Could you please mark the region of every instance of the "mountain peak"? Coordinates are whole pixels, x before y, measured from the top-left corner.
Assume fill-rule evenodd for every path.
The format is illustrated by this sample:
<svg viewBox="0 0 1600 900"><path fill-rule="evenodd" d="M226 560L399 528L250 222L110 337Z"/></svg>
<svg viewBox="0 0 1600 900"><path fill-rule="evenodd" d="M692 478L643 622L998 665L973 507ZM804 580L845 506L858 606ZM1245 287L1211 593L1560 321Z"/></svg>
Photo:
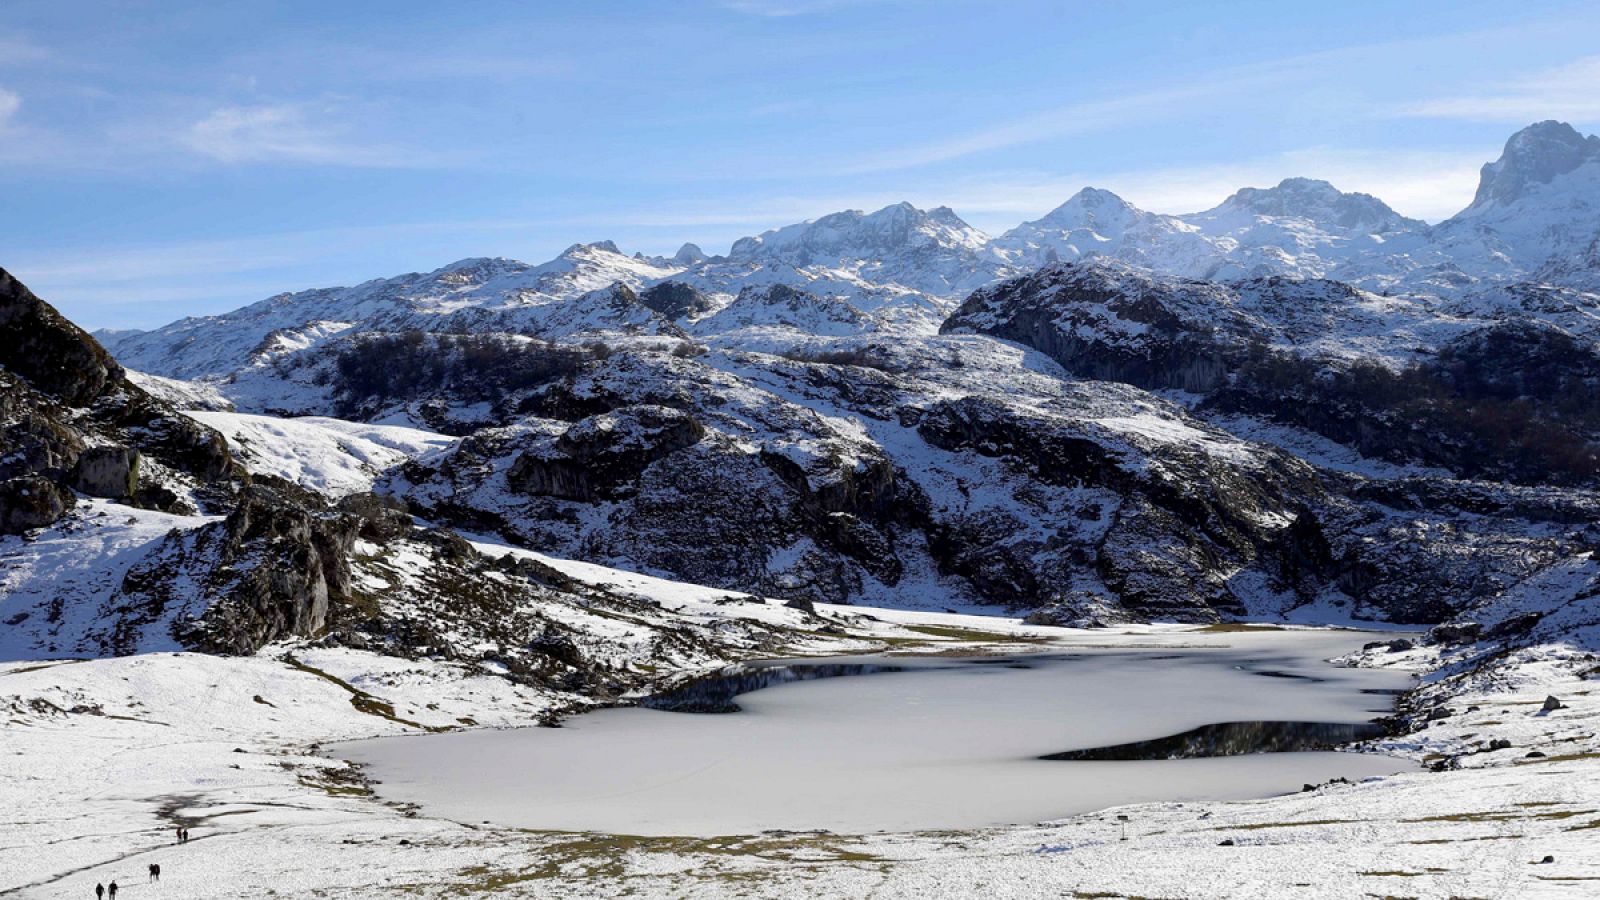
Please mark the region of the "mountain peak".
<svg viewBox="0 0 1600 900"><path fill-rule="evenodd" d="M708 257L699 246L693 243L684 243L672 257L672 261L685 266L705 261Z"/></svg>
<svg viewBox="0 0 1600 900"><path fill-rule="evenodd" d="M1032 224L1054 224L1068 219L1075 224L1087 216L1104 216L1109 214L1121 217L1137 214L1138 210L1114 192L1090 186L1086 186L1060 205Z"/></svg>
<svg viewBox="0 0 1600 900"><path fill-rule="evenodd" d="M1260 216L1301 218L1321 225L1369 233L1383 233L1423 227L1423 223L1402 216L1376 197L1365 193L1341 191L1328 181L1302 177L1289 177L1270 188L1245 187L1237 191L1216 208L1203 216L1222 211L1237 210Z"/></svg>
<svg viewBox="0 0 1600 900"><path fill-rule="evenodd" d="M1503 205L1521 198L1532 185L1545 184L1591 161L1600 160L1600 137L1583 135L1567 123L1548 120L1525 127L1508 138L1500 159L1482 166L1479 186L1470 210L1492 205Z"/></svg>
<svg viewBox="0 0 1600 900"><path fill-rule="evenodd" d="M559 255L565 257L581 254L585 252L602 251L622 256L622 252L614 242L609 239L585 243L577 243L570 246Z"/></svg>
<svg viewBox="0 0 1600 900"><path fill-rule="evenodd" d="M903 200L867 214L859 210L844 210L735 241L728 256L733 259L782 261L798 267L821 263L834 264L841 260L856 260L903 252L910 248L931 245L970 251L982 246L986 238L947 207L924 211Z"/></svg>

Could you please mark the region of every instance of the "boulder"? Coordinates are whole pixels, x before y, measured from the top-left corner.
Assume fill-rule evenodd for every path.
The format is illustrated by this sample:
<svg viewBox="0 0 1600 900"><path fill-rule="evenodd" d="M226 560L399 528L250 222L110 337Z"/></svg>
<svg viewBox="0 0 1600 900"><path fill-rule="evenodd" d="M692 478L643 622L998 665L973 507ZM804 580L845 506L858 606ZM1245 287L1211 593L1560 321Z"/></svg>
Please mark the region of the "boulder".
<svg viewBox="0 0 1600 900"><path fill-rule="evenodd" d="M119 446L88 447L79 457L71 473L71 481L74 488L92 496L110 499L123 499L133 497L139 492L139 470L141 458L139 451Z"/></svg>
<svg viewBox="0 0 1600 900"><path fill-rule="evenodd" d="M357 493L341 498L337 505L341 511L352 514L360 520L359 534L362 539L384 543L409 534L413 523L405 500L393 496L373 493Z"/></svg>
<svg viewBox="0 0 1600 900"><path fill-rule="evenodd" d="M136 565L124 582L124 592L160 596L188 583L187 591L199 584L216 596L200 619L186 624L177 636L195 649L219 654L248 654L273 641L295 636L310 637L322 634L336 605L349 597L351 589L350 555L361 524L356 516L306 507L271 488L256 484L242 492L235 508L223 521L202 528L178 567L164 572ZM183 543L181 536L168 541Z"/></svg>
<svg viewBox="0 0 1600 900"><path fill-rule="evenodd" d="M0 482L0 534L12 534L52 524L73 508L77 498L69 491L40 475L24 475Z"/></svg>

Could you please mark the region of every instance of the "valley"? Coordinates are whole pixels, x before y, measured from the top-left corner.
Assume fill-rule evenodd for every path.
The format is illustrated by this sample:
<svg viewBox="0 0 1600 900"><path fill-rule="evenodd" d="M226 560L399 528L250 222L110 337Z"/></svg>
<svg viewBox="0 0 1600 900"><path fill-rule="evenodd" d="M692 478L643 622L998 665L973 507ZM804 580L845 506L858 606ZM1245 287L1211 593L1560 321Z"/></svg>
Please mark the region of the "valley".
<svg viewBox="0 0 1600 900"><path fill-rule="evenodd" d="M146 331L86 332L8 273L0 272L0 800L0 895L65 898L160 863L167 897L266 896L1119 897L1575 896L1600 875L1591 851L1600 821L1600 559L1599 138L1543 121L1512 134L1467 209L1432 226L1313 178L1242 190L1201 214L1156 216L1095 188L993 239L944 207L841 212L739 239L723 254L628 255L610 240L575 245L545 264L482 257L350 286L298 291ZM745 693L704 684L759 682L781 667L838 669ZM1169 759L1230 746L1257 752Z"/></svg>

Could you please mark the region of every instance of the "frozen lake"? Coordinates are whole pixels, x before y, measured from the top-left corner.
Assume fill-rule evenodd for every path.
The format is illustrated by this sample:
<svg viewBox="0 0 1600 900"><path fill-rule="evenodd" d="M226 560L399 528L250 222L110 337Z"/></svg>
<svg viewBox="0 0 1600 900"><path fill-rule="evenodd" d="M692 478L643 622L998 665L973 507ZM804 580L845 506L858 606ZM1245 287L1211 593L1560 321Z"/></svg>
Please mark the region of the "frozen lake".
<svg viewBox="0 0 1600 900"><path fill-rule="evenodd" d="M1413 766L1394 757L1340 752L1262 752L1208 758L1046 759L1041 757L1165 738L1222 723L1265 721L1358 724L1389 712L1395 692L1411 684L1404 673L1337 668L1324 662L1373 638L1369 633L1312 631L1087 635L1052 642L1038 653L1000 657L861 657L793 662L894 667L899 670L783 683L736 696L737 712L714 714L639 708L603 710L568 719L567 726L386 738L339 745L339 755L367 764L383 798L417 803L434 816L522 827L651 835L744 834L776 829L848 832L957 828L1029 823L1135 802L1254 798L1298 790L1305 783L1397 773ZM1176 747L1247 745L1259 728L1204 729L1197 740L1158 743L1151 752L1169 756Z"/></svg>

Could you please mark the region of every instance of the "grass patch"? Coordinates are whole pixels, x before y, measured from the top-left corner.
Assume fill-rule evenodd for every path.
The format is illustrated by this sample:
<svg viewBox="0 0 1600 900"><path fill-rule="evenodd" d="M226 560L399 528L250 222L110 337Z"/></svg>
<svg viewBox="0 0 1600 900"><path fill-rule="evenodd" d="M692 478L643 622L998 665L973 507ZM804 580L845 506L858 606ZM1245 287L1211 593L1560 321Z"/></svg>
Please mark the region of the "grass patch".
<svg viewBox="0 0 1600 900"><path fill-rule="evenodd" d="M287 654L281 659L291 667L323 679L340 687L349 692L351 704L357 711L410 727L429 732L438 732L450 730L444 727L426 726L414 721L402 718L396 715L392 704L361 690L329 673L304 663L291 654Z"/></svg>
<svg viewBox="0 0 1600 900"><path fill-rule="evenodd" d="M326 772L319 776L300 775L298 781L303 786L320 790L332 797L346 797L371 798L375 795L373 791L358 774L352 777L340 775L336 772Z"/></svg>
<svg viewBox="0 0 1600 900"><path fill-rule="evenodd" d="M883 858L848 847L849 839L822 834L746 837L699 838L532 832L553 837L555 841L534 851L538 861L525 867L510 869L479 865L456 871L457 881L443 886L447 895L476 896L504 891L537 882L559 882L566 886L578 879L638 880L648 895L661 890L659 876L651 874L629 874L623 858L630 853L701 857L701 862L687 878L726 883L766 877L766 873L719 868L717 862L756 859L802 868L829 865L880 866L886 862Z"/></svg>
<svg viewBox="0 0 1600 900"><path fill-rule="evenodd" d="M1600 752L1582 752L1584 753L1562 754L1530 759L1519 759L1515 761L1515 765L1527 765L1593 759L1600 759Z"/></svg>
<svg viewBox="0 0 1600 900"><path fill-rule="evenodd" d="M1325 820L1310 820L1295 822L1280 822L1254 823L1238 825L1215 826L1210 829L1214 831L1237 830L1260 830L1282 828L1332 825L1341 824L1360 824L1365 820L1345 820L1327 819Z"/></svg>
<svg viewBox="0 0 1600 900"><path fill-rule="evenodd" d="M907 630L946 640L978 642L1019 642L1033 639L1020 636L988 631L950 626L924 625L905 625Z"/></svg>
<svg viewBox="0 0 1600 900"><path fill-rule="evenodd" d="M1268 624L1233 622L1222 622L1208 625L1192 630L1196 633L1230 633L1253 632L1280 632L1286 630L1280 626Z"/></svg>

